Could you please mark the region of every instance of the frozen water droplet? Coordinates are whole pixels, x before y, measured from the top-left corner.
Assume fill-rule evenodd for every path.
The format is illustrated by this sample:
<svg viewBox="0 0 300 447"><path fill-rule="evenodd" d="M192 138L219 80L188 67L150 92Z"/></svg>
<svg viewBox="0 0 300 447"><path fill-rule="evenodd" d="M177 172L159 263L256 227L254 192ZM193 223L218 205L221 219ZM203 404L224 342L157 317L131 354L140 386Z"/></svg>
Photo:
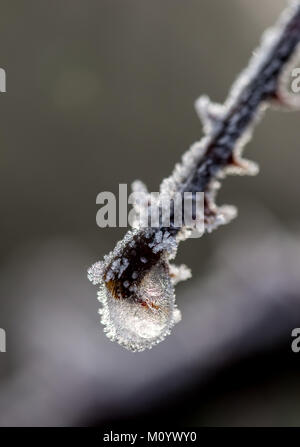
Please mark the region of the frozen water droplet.
<svg viewBox="0 0 300 447"><path fill-rule="evenodd" d="M180 320L180 312L175 306L175 295L166 263L162 260L150 269L136 287L134 294L128 297L115 298L108 287L103 283L99 293L99 300L103 305L101 322L104 324L106 335L128 349L135 351L142 351L147 348L150 348L164 339L169 333L173 325Z"/></svg>

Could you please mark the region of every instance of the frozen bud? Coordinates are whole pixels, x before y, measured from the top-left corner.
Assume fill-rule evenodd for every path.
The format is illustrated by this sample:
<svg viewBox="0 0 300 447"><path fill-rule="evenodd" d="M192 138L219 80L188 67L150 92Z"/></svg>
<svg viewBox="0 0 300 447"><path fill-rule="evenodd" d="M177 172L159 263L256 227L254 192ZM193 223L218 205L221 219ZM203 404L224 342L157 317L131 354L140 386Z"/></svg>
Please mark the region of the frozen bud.
<svg viewBox="0 0 300 447"><path fill-rule="evenodd" d="M135 286L133 294L123 294L119 286L111 282L102 284L98 295L99 299L103 306L100 312L102 317L101 322L105 327L104 331L109 338L116 341L127 349L134 351L142 351L147 348L150 348L164 339L169 333L174 324L181 319L180 313L175 304L175 296L173 286L171 280L167 263L161 260L150 269ZM116 293L117 289L121 292Z"/></svg>

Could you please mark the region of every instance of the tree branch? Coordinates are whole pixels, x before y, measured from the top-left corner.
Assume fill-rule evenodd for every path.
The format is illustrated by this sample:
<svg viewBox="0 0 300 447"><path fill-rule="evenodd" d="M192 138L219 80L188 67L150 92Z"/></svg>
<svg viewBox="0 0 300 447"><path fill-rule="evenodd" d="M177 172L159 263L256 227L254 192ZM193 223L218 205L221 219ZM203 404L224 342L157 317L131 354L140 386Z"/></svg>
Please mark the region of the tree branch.
<svg viewBox="0 0 300 447"><path fill-rule="evenodd" d="M196 192L204 192L204 229L209 232L221 224L228 223L236 214L235 208L228 206L218 207L215 202L215 196L221 180L227 174L257 174L257 164L241 158L242 148L250 138L252 129L266 108L273 103L293 107L299 105L285 84L287 75L299 54L300 30L300 4L297 0L283 13L277 25L265 33L261 44L248 65L235 82L224 105L212 104L205 95L197 101L196 108L203 122L205 135L201 141L196 143L183 155L182 162L176 166L171 176L163 181L160 188L161 194L158 203L162 213L165 198L174 200L175 194L189 192L195 197ZM162 224L157 228L137 226L135 230L128 232L124 238L104 260L93 265L88 273L89 279L95 284L100 284L99 299L103 306L100 311L107 336L129 349L140 351L151 347L165 338L174 324L181 318L175 302L174 284L190 276L188 268L178 268L169 264L169 260L175 257L178 243L189 237L191 229L184 224L176 227L173 211L169 227ZM134 204L138 216L149 212L153 199L149 194L144 201ZM134 184L134 190L145 191L145 186L140 182Z"/></svg>

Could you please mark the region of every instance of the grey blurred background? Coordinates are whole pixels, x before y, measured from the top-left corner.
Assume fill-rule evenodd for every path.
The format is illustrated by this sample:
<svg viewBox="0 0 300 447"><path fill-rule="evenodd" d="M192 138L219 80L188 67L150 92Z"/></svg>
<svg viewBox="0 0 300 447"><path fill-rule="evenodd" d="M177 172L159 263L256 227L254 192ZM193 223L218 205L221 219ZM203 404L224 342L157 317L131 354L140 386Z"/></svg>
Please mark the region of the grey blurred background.
<svg viewBox="0 0 300 447"><path fill-rule="evenodd" d="M269 110L246 149L246 156L260 163L261 173L255 178L230 177L225 181L217 201L238 206L239 217L231 224L201 239L193 239L181 245L177 260L192 267L193 278L177 287L177 299L184 318L166 341L150 351L133 355L107 340L99 323L96 289L86 279L86 269L110 250L124 233L122 229L99 229L96 225L96 195L102 191L118 192L118 183L130 183L137 178L145 181L151 191L157 191L161 180L170 173L183 152L202 135L201 125L193 108L194 101L202 92L222 103L234 79L246 64L264 29L273 24L286 2L282 0L164 0L12 1L2 0L0 20L0 65L7 72L7 92L0 95L0 171L1 195L0 326L7 331L7 353L0 353L0 425L108 425L113 422L171 422L187 425L300 425L300 356L291 352L291 330L300 325L299 161L299 114Z"/></svg>

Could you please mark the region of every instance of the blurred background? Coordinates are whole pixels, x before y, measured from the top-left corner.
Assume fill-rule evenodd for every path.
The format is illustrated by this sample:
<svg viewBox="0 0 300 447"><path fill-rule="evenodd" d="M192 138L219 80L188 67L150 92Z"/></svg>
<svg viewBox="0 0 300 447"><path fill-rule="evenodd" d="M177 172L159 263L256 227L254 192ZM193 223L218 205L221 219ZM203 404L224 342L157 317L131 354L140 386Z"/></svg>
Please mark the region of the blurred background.
<svg viewBox="0 0 300 447"><path fill-rule="evenodd" d="M177 301L184 317L165 341L150 351L131 353L106 339L99 322L96 288L86 278L87 267L111 250L124 233L123 229L101 229L96 226L96 195L103 190L118 193L118 183L131 183L136 177L146 182L150 191L158 191L161 180L170 173L183 152L203 134L193 106L196 97L205 92L215 101L223 102L229 88L257 45L264 29L273 24L286 2L282 0L163 0L16 1L0 0L0 65L7 73L7 92L0 95L0 192L1 196L0 325L7 333L7 353L0 353L0 426L109 426L112 422L143 423L171 423L199 426L300 425L300 355L291 351L291 330L300 326L299 149L299 114L269 110L246 149L245 156L260 163L261 172L257 177L230 177L225 180L217 202L237 205L240 214L234 222L203 238L190 240L181 245L176 260L192 267L193 278L177 287Z"/></svg>

